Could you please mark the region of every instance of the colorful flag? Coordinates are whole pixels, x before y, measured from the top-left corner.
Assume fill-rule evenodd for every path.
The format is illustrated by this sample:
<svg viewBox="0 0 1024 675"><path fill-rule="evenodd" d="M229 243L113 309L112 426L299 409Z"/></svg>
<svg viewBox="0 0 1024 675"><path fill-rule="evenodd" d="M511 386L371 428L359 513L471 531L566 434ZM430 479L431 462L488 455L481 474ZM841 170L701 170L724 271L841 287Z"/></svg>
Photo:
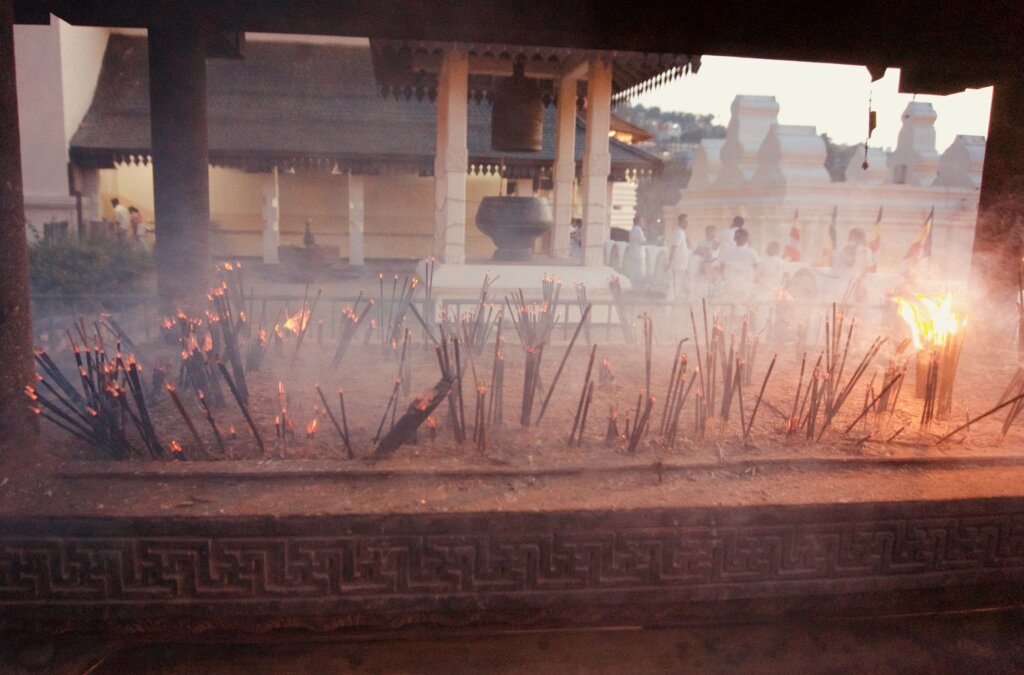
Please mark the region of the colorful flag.
<svg viewBox="0 0 1024 675"><path fill-rule="evenodd" d="M836 229L837 211L837 206L834 207L828 230L828 234L821 256L819 266L831 266L832 262L832 258L836 249L837 243L837 233Z"/></svg>
<svg viewBox="0 0 1024 675"><path fill-rule="evenodd" d="M926 220L914 241L908 249L904 257L904 261L916 262L923 258L930 258L932 246L932 235L934 212L934 207L932 207Z"/></svg>
<svg viewBox="0 0 1024 675"><path fill-rule="evenodd" d="M868 242L868 249L870 253L871 259L866 271L869 273L877 273L878 258L880 249L881 233L881 226L883 211L881 206Z"/></svg>
<svg viewBox="0 0 1024 675"><path fill-rule="evenodd" d="M783 258L790 261L800 261L801 257L801 224L799 218L798 208L794 213L794 218L791 227L788 240L783 253Z"/></svg>

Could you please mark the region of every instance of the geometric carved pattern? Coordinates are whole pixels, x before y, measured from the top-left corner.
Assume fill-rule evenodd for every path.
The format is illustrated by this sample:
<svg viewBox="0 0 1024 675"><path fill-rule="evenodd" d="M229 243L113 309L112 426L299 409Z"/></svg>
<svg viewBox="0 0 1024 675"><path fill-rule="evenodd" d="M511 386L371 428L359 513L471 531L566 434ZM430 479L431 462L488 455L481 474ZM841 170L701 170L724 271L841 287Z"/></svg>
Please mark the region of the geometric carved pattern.
<svg viewBox="0 0 1024 675"><path fill-rule="evenodd" d="M996 514L976 516L758 525L597 526L588 521L576 527L525 527L443 534L437 532L380 534L337 534L199 535L112 536L104 535L44 536L38 533L0 537L0 611L40 604L63 604L108 606L171 602L212 606L261 601L278 604L300 601L314 604L340 600L433 599L485 594L512 597L540 592L564 597L596 591L649 590L708 592L715 596L748 597L785 593L787 585L828 588L914 587L954 583L982 572L1019 572L1024 566L1024 514Z"/></svg>

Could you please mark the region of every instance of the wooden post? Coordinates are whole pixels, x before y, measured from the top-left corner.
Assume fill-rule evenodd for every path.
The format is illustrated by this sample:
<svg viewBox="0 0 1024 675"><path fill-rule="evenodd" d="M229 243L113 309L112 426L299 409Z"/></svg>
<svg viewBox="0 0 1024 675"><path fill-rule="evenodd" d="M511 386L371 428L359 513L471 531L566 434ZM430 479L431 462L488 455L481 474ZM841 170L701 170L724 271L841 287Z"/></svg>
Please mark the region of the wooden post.
<svg viewBox="0 0 1024 675"><path fill-rule="evenodd" d="M13 37L13 0L0 0L0 346L5 354L4 367L0 369L0 416L4 429L2 445L24 442L32 428L23 388L33 382L32 334L28 274L27 238L24 205Z"/></svg>
<svg viewBox="0 0 1024 675"><path fill-rule="evenodd" d="M440 262L452 264L463 264L465 260L466 206L466 175L468 168L467 132L468 128L468 56L457 48L449 47L444 53L438 84L437 109L437 132L434 181L435 187L435 255Z"/></svg>
<svg viewBox="0 0 1024 675"><path fill-rule="evenodd" d="M150 105L156 233L155 252L158 292L165 304L176 304L205 298L211 273L209 250L209 183L206 94L206 42L203 29L191 21L181 20L173 24L150 26L148 33Z"/></svg>
<svg viewBox="0 0 1024 675"><path fill-rule="evenodd" d="M603 253L604 243L608 236L608 179L611 169L608 132L611 120L612 68L610 63L600 58L595 58L589 63L587 93L586 134L583 164L582 198L583 204L583 261L586 266L600 266L604 264Z"/></svg>
<svg viewBox="0 0 1024 675"><path fill-rule="evenodd" d="M575 151L576 129L576 105L577 83L575 79L564 77L558 85L556 141L555 156L553 169L554 179L553 206L552 255L558 258L568 258L570 253L570 243L571 221L573 213L573 195L576 170Z"/></svg>

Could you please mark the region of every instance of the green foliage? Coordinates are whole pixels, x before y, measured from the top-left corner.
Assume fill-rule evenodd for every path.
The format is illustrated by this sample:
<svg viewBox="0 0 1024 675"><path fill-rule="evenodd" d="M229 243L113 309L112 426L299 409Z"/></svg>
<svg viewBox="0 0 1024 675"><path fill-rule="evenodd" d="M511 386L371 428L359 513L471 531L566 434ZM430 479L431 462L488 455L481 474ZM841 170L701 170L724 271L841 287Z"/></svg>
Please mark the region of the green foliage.
<svg viewBox="0 0 1024 675"><path fill-rule="evenodd" d="M29 246L30 281L32 293L127 293L138 291L146 282L153 265L151 254L140 246L113 236L92 236L82 239L69 237L55 240L39 240Z"/></svg>

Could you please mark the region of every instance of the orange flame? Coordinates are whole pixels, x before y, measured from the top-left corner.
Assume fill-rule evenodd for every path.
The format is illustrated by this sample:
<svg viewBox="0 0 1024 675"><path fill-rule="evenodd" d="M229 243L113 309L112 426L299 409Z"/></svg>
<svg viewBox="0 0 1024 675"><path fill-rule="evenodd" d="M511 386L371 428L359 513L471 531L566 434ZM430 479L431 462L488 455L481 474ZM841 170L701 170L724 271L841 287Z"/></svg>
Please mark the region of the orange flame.
<svg viewBox="0 0 1024 675"><path fill-rule="evenodd" d="M309 310L301 310L293 316L287 318L284 324L283 328L297 335L305 330L309 320L310 314Z"/></svg>
<svg viewBox="0 0 1024 675"><path fill-rule="evenodd" d="M237 434L236 430L234 426L235 425L229 425L228 433L229 437L229 439L233 440L236 438Z"/></svg>
<svg viewBox="0 0 1024 675"><path fill-rule="evenodd" d="M172 440L169 447L172 452L177 454L182 452L182 448L180 444L176 440Z"/></svg>
<svg viewBox="0 0 1024 675"><path fill-rule="evenodd" d="M917 294L910 301L901 297L895 298L899 314L910 327L915 348L920 349L943 346L951 335L955 335L962 326L964 321L959 320L953 310L953 296L936 295L930 298L922 294Z"/></svg>
<svg viewBox="0 0 1024 675"><path fill-rule="evenodd" d="M306 427L306 432L307 438L313 438L318 424L318 420L314 416Z"/></svg>
<svg viewBox="0 0 1024 675"><path fill-rule="evenodd" d="M426 421L429 429L436 429L437 423L433 416L428 416Z"/></svg>

